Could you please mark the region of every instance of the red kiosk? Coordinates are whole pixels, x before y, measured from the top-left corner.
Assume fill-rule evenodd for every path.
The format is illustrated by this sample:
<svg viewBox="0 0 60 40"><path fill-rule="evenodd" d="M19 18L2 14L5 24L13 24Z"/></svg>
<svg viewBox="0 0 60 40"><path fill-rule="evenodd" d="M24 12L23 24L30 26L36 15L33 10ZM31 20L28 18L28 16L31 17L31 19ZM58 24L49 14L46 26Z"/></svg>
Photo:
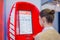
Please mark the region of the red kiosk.
<svg viewBox="0 0 60 40"><path fill-rule="evenodd" d="M10 13L8 21L8 40L34 40L34 38L33 37L38 33L42 31L42 29L39 23L39 11L37 7L30 3L26 2L17 2L17 3L13 5L11 10Z"/></svg>

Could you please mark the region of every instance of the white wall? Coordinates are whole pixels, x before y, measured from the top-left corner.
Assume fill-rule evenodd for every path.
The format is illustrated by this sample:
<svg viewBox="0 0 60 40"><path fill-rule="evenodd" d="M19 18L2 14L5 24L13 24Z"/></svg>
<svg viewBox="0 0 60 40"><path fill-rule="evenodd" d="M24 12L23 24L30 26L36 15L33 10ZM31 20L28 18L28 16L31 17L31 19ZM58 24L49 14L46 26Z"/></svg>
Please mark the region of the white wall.
<svg viewBox="0 0 60 40"><path fill-rule="evenodd" d="M41 0L41 4L45 3L46 2L50 0Z"/></svg>
<svg viewBox="0 0 60 40"><path fill-rule="evenodd" d="M58 31L58 12L56 12L55 15L54 21L53 25L56 30Z"/></svg>

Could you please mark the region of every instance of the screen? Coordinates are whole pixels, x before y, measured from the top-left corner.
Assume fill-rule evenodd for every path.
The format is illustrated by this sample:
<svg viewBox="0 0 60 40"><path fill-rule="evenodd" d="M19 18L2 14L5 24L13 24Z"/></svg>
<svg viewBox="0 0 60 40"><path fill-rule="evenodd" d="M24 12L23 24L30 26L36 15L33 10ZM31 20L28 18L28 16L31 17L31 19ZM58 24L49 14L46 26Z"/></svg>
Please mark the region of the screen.
<svg viewBox="0 0 60 40"><path fill-rule="evenodd" d="M19 14L19 18L20 30L20 34L32 34L32 18L31 11L21 11L20 9Z"/></svg>

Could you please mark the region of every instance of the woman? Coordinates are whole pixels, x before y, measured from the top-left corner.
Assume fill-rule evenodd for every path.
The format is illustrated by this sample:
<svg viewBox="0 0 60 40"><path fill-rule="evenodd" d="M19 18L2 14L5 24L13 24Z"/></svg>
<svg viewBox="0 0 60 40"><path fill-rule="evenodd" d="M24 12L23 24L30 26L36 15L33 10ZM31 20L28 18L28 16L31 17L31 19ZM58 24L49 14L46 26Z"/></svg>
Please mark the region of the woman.
<svg viewBox="0 0 60 40"><path fill-rule="evenodd" d="M41 33L39 33L35 36L35 40L60 40L59 33L53 28L53 24L55 11L53 11L55 10L45 9L41 11L40 15L41 25L43 25L44 28Z"/></svg>

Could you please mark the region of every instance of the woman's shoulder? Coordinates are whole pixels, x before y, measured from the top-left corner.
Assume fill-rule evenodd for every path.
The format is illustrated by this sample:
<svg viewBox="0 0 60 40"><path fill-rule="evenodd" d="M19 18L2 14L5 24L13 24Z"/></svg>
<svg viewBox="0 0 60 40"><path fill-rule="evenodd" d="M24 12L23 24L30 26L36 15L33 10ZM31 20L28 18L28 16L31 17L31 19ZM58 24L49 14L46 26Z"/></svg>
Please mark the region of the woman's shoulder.
<svg viewBox="0 0 60 40"><path fill-rule="evenodd" d="M59 34L57 31L53 30L47 30L47 31L43 33L40 37L40 39L51 39L56 40L60 40L59 35Z"/></svg>
<svg viewBox="0 0 60 40"><path fill-rule="evenodd" d="M44 35L59 35L59 33L55 30L47 30L47 31L42 34Z"/></svg>

